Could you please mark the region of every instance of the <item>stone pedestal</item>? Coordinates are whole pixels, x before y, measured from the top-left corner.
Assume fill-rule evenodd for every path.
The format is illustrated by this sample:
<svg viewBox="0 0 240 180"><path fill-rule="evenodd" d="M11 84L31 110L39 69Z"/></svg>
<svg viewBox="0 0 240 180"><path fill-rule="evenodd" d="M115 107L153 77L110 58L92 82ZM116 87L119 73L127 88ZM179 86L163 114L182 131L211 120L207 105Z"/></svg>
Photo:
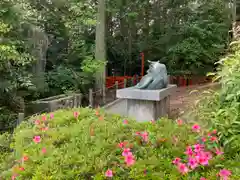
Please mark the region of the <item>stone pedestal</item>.
<svg viewBox="0 0 240 180"><path fill-rule="evenodd" d="M168 87L160 90L142 90L138 89L128 88L117 90L117 96L118 100L106 106L105 107L105 108L108 112L130 117L135 119L140 122L148 121L152 120L156 120L161 117L168 116L170 109L170 96L173 91L175 91L176 85L169 85Z"/></svg>

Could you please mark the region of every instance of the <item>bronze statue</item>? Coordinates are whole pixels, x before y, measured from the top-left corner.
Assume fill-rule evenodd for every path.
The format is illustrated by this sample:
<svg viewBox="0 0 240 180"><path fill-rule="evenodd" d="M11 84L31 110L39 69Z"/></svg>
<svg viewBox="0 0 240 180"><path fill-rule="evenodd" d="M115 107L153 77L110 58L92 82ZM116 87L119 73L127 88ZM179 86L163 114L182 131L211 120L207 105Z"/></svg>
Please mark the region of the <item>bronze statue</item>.
<svg viewBox="0 0 240 180"><path fill-rule="evenodd" d="M150 65L146 75L142 78L140 82L135 86L133 88L137 89L141 89L154 90L166 88L168 85L168 79L167 70L165 65L158 62L147 61L151 64Z"/></svg>

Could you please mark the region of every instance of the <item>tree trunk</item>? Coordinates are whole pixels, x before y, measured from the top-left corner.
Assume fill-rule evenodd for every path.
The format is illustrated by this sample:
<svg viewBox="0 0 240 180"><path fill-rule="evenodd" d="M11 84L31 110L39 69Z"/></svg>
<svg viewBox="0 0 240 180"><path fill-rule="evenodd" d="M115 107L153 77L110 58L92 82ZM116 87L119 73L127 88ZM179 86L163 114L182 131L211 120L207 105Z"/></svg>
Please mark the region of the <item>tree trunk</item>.
<svg viewBox="0 0 240 180"><path fill-rule="evenodd" d="M106 61L106 47L105 38L106 22L105 4L105 0L99 0L98 7L97 19L96 34L95 42L96 46L95 51L95 59L98 61ZM95 88L98 89L102 89L103 86L105 86L106 68L104 65L97 73L96 71L96 77Z"/></svg>

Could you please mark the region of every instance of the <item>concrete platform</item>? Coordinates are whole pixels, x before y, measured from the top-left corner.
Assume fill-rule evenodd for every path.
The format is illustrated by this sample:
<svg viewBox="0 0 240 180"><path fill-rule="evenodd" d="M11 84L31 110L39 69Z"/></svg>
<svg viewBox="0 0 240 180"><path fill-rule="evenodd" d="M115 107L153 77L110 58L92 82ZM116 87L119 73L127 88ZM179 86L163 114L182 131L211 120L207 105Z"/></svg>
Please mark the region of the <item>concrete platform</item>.
<svg viewBox="0 0 240 180"><path fill-rule="evenodd" d="M170 96L176 89L176 85L169 85L168 87L163 89L157 90L142 90L138 89L128 88L117 90L117 98L119 99L110 104L104 107L105 108L107 112L117 114L124 116L127 116L135 119L140 122L155 120L159 119L159 118L164 116L168 116L168 115L170 111Z"/></svg>

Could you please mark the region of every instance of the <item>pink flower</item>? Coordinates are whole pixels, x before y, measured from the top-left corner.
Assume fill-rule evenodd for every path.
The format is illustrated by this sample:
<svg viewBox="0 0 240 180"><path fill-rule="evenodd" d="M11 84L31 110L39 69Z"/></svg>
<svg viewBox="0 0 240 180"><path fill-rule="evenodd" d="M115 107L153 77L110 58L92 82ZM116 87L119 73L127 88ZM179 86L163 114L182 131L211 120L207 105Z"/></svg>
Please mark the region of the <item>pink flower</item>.
<svg viewBox="0 0 240 180"><path fill-rule="evenodd" d="M47 150L45 149L47 148L42 148L42 150L41 150L43 154L45 154Z"/></svg>
<svg viewBox="0 0 240 180"><path fill-rule="evenodd" d="M44 115L43 117L42 115L42 121L46 121L47 119L48 118Z"/></svg>
<svg viewBox="0 0 240 180"><path fill-rule="evenodd" d="M123 120L123 124L128 124L128 120Z"/></svg>
<svg viewBox="0 0 240 180"><path fill-rule="evenodd" d="M202 151L202 145L200 144L195 144L194 146L194 150L196 153Z"/></svg>
<svg viewBox="0 0 240 180"><path fill-rule="evenodd" d="M130 166L134 164L135 163L135 159L133 155L132 154L128 154L130 155L125 156L125 164L126 162L127 166Z"/></svg>
<svg viewBox="0 0 240 180"><path fill-rule="evenodd" d="M192 127L192 131L195 132L200 132L200 126L198 124L194 124Z"/></svg>
<svg viewBox="0 0 240 180"><path fill-rule="evenodd" d="M189 170L187 166L183 163L179 163L178 165L178 169L181 174L184 174L188 173Z"/></svg>
<svg viewBox="0 0 240 180"><path fill-rule="evenodd" d="M53 119L54 118L54 114L52 112L50 115L50 119Z"/></svg>
<svg viewBox="0 0 240 180"><path fill-rule="evenodd" d="M213 134L217 134L217 130L215 128L212 132Z"/></svg>
<svg viewBox="0 0 240 180"><path fill-rule="evenodd" d="M108 169L105 173L105 176L108 177L113 177L113 173L112 170Z"/></svg>
<svg viewBox="0 0 240 180"><path fill-rule="evenodd" d="M130 149L131 148L124 148L122 154L122 156L128 156L129 154L130 152L131 154Z"/></svg>
<svg viewBox="0 0 240 180"><path fill-rule="evenodd" d="M222 169L221 171L220 169L219 175L223 180L227 180L230 175L231 175L231 171L230 171L226 169Z"/></svg>
<svg viewBox="0 0 240 180"><path fill-rule="evenodd" d="M218 155L222 155L224 152L217 148L216 147L216 152L214 152Z"/></svg>
<svg viewBox="0 0 240 180"><path fill-rule="evenodd" d="M212 155L211 152L205 152L205 155L208 160L212 159Z"/></svg>
<svg viewBox="0 0 240 180"><path fill-rule="evenodd" d="M212 158L210 153L201 152L196 155L196 159L198 162L200 164L204 166L208 165L209 164L209 160Z"/></svg>
<svg viewBox="0 0 240 180"><path fill-rule="evenodd" d="M179 119L178 118L177 123L180 127L183 123L183 120Z"/></svg>
<svg viewBox="0 0 240 180"><path fill-rule="evenodd" d="M40 120L35 120L35 125L38 125L42 122Z"/></svg>
<svg viewBox="0 0 240 180"><path fill-rule="evenodd" d="M20 170L18 171L22 171L26 170L22 167L17 168Z"/></svg>
<svg viewBox="0 0 240 180"><path fill-rule="evenodd" d="M120 148L124 148L125 147L125 143L123 142L122 142L118 144L119 149Z"/></svg>
<svg viewBox="0 0 240 180"><path fill-rule="evenodd" d="M181 158L177 157L171 162L176 165L181 162Z"/></svg>
<svg viewBox="0 0 240 180"><path fill-rule="evenodd" d="M188 162L188 166L192 167L191 168L191 169L195 169L198 165L198 163L196 159L194 158L189 158Z"/></svg>
<svg viewBox="0 0 240 180"><path fill-rule="evenodd" d="M192 156L194 154L191 146L188 146L185 152L185 154L189 155L187 156Z"/></svg>
<svg viewBox="0 0 240 180"><path fill-rule="evenodd" d="M208 180L206 178L202 177L201 176L200 180Z"/></svg>
<svg viewBox="0 0 240 180"><path fill-rule="evenodd" d="M50 128L46 127L43 127L42 129L41 127L41 131L46 131Z"/></svg>
<svg viewBox="0 0 240 180"><path fill-rule="evenodd" d="M27 156L23 156L22 159L23 162L28 161L29 157Z"/></svg>
<svg viewBox="0 0 240 180"><path fill-rule="evenodd" d="M153 120L150 121L151 124L155 124L155 121Z"/></svg>
<svg viewBox="0 0 240 180"><path fill-rule="evenodd" d="M39 136L35 136L33 139L34 142L36 143L40 143L41 141L41 137Z"/></svg>
<svg viewBox="0 0 240 180"><path fill-rule="evenodd" d="M74 112L73 114L75 118L78 118L79 114L79 112Z"/></svg>
<svg viewBox="0 0 240 180"><path fill-rule="evenodd" d="M135 133L137 136L141 134L140 132L137 132Z"/></svg>
<svg viewBox="0 0 240 180"><path fill-rule="evenodd" d="M148 140L148 132L143 132L141 135L141 136L146 143Z"/></svg>
<svg viewBox="0 0 240 180"><path fill-rule="evenodd" d="M201 138L202 142L206 142L208 140L204 137Z"/></svg>
<svg viewBox="0 0 240 180"><path fill-rule="evenodd" d="M219 139L215 136L213 136L209 139L213 142L217 142L218 140Z"/></svg>
<svg viewBox="0 0 240 180"><path fill-rule="evenodd" d="M16 179L18 175L12 175L11 179L14 180Z"/></svg>

